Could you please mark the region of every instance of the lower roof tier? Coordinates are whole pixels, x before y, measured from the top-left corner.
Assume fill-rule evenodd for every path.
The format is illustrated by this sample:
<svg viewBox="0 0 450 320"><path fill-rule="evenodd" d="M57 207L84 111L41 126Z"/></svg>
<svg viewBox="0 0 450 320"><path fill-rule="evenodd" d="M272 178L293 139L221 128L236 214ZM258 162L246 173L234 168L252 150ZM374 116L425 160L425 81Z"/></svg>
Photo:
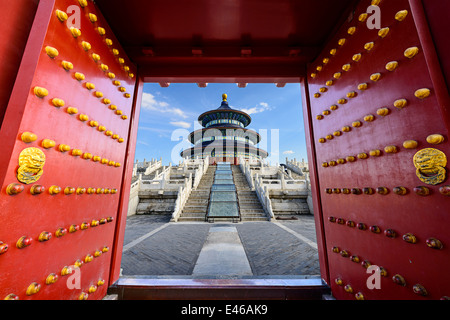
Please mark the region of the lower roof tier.
<svg viewBox="0 0 450 320"><path fill-rule="evenodd" d="M189 134L188 139L191 143L196 144L201 140L208 137L223 136L238 137L247 139L254 144L260 143L261 137L256 131L249 129L238 128L227 126L219 126L221 127L207 128L200 129L194 131Z"/></svg>
<svg viewBox="0 0 450 320"><path fill-rule="evenodd" d="M217 156L230 157L249 156L250 155L265 158L268 156L268 152L264 150L254 146L234 141L234 143L216 143L218 142L207 144L197 145L191 148L183 150L180 154L182 158L194 158L198 156L204 158L205 156L209 156L213 157Z"/></svg>

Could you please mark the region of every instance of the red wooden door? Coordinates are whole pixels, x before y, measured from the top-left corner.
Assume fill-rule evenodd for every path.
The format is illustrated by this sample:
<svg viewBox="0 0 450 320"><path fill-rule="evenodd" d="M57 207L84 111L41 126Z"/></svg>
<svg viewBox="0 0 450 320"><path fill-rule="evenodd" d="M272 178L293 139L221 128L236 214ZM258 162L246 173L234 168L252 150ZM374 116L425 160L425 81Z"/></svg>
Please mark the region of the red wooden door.
<svg viewBox="0 0 450 320"><path fill-rule="evenodd" d="M309 116L310 139L312 154L309 162L314 165L313 186L316 190L315 208L318 236L324 250L321 254L321 265L324 278L329 282L334 296L339 299L440 299L450 296L450 247L449 183L446 157L450 156L448 94L436 63L436 54L425 29L420 1L377 1L381 14L381 29L368 29L367 22L373 17L371 13L364 15L372 1L361 1L352 18L345 22L326 46L317 60L309 66L306 90ZM368 268L372 265L380 267L380 286L376 289L376 273Z"/></svg>
<svg viewBox="0 0 450 320"><path fill-rule="evenodd" d="M81 298L102 299L111 281L117 280L121 251L120 237L115 239L115 233L123 229L123 201L127 207L127 181L131 167L127 162L133 160L133 152L127 153L128 146L133 146L135 133L130 134L131 124L136 115L133 106L136 84L135 69L92 1L48 0L40 2L0 133L2 143L1 174L2 184L0 200L0 298L37 299L76 299ZM72 273L64 274L72 268Z"/></svg>

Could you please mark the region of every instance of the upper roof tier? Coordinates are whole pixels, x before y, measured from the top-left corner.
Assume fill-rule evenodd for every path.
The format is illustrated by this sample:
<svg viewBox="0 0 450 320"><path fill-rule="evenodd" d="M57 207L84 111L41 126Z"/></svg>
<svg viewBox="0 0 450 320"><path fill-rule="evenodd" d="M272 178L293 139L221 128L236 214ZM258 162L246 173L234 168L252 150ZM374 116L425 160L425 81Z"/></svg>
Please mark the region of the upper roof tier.
<svg viewBox="0 0 450 320"><path fill-rule="evenodd" d="M223 94L221 106L217 109L208 111L200 115L198 118L199 123L204 127L210 127L219 126L223 127L225 125L231 127L247 127L251 121L251 117L246 113L242 111L232 109L228 104L227 99L227 94Z"/></svg>

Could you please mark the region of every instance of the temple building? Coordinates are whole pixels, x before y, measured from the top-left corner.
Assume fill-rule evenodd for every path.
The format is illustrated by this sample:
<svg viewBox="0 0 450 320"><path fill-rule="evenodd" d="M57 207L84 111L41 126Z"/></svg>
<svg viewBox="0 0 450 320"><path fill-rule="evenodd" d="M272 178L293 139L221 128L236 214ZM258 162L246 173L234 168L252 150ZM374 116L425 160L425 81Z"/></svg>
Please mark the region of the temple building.
<svg viewBox="0 0 450 320"><path fill-rule="evenodd" d="M223 93L221 106L219 108L205 112L199 116L198 120L203 128L190 133L188 139L194 146L181 152L180 155L185 159L204 159L208 156L212 165L218 162L228 162L232 164L239 164L239 157L246 159L257 159L261 160L267 158L268 152L256 146L261 140L260 135L253 130L245 128L251 123L251 117L245 112L230 108L227 101L227 95Z"/></svg>

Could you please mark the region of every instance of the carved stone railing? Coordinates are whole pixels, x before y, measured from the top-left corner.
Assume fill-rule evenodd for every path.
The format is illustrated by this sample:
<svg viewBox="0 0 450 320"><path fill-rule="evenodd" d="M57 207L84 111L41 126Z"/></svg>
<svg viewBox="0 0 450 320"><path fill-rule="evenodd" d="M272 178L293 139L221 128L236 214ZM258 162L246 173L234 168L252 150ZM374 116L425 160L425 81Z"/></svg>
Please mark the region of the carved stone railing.
<svg viewBox="0 0 450 320"><path fill-rule="evenodd" d="M258 172L253 176L249 161L241 157L239 159L239 165L241 170L245 176L249 185L251 189L255 191L260 202L266 214L270 220L275 219L274 213L273 212L268 190L267 188L265 189L262 183L262 179L258 179ZM262 170L264 164L261 162L258 163L252 162L258 166L259 164Z"/></svg>
<svg viewBox="0 0 450 320"><path fill-rule="evenodd" d="M164 177L160 178L162 179L145 180L141 180L139 189L140 191L157 190L168 190L172 191L178 189L180 185L184 185L186 183L186 179L173 180L167 179Z"/></svg>
<svg viewBox="0 0 450 320"><path fill-rule="evenodd" d="M267 186L262 183L263 180L256 174L255 179L255 190L258 198L264 210L268 216L270 220L275 220L275 216L272 207L271 201L269 195L269 190Z"/></svg>
<svg viewBox="0 0 450 320"><path fill-rule="evenodd" d="M203 159L184 160L177 166L172 166L172 163L160 170L162 162L154 160L144 163L149 165L144 174L153 173L152 179L143 179L143 174L141 173L135 178L136 180L131 184L130 195L134 195L132 200L130 197L129 214L135 214L137 205L139 202L139 192L144 193L150 191L178 191L178 195L176 201L177 205L172 215L177 218L183 209L188 197L193 189L197 188L202 178L209 166L209 157ZM187 177L180 179L180 175Z"/></svg>
<svg viewBox="0 0 450 320"><path fill-rule="evenodd" d="M245 158L239 157L239 166L242 172L245 176L248 183L252 191L253 189L254 191L255 187L253 181L252 172L249 162L244 159Z"/></svg>
<svg viewBox="0 0 450 320"><path fill-rule="evenodd" d="M209 166L209 156L204 159L186 159L179 165L185 168L189 166L199 166L195 169L194 180L192 174L193 173L189 173L189 178L185 181L184 187L180 187L178 193L177 199L176 199L174 211L172 214L171 222L177 222L192 191L198 187L200 181L204 174L207 170Z"/></svg>
<svg viewBox="0 0 450 320"><path fill-rule="evenodd" d="M177 222L179 217L180 216L192 190L192 173L191 175L190 173L189 178L185 179L186 180L184 186L180 186L178 190L178 194L177 198L175 202L175 206L174 210L172 214L171 222Z"/></svg>
<svg viewBox="0 0 450 320"><path fill-rule="evenodd" d="M288 190L307 191L308 189L308 184L306 180L287 180L283 178L281 179L264 179L260 178L261 182L262 185L268 187L268 189L281 190Z"/></svg>
<svg viewBox="0 0 450 320"><path fill-rule="evenodd" d="M156 170L162 167L162 162L161 158L160 160L153 159L150 161L145 161L145 159L144 158L144 162L140 164L142 164L142 166L146 168L144 174L144 175L148 175L155 171ZM138 162L136 162L133 167L133 172L132 176L137 176L138 174L137 170L138 168Z"/></svg>
<svg viewBox="0 0 450 320"><path fill-rule="evenodd" d="M308 169L307 163L303 162L305 161L300 162L295 160L288 160L286 157L286 167L295 173L305 176L306 175L306 171L305 173L304 169Z"/></svg>
<svg viewBox="0 0 450 320"><path fill-rule="evenodd" d="M209 157L207 157L204 159L199 160L202 161L198 164L198 168L195 171L193 186L194 191L198 186L203 176L207 170L209 166Z"/></svg>

